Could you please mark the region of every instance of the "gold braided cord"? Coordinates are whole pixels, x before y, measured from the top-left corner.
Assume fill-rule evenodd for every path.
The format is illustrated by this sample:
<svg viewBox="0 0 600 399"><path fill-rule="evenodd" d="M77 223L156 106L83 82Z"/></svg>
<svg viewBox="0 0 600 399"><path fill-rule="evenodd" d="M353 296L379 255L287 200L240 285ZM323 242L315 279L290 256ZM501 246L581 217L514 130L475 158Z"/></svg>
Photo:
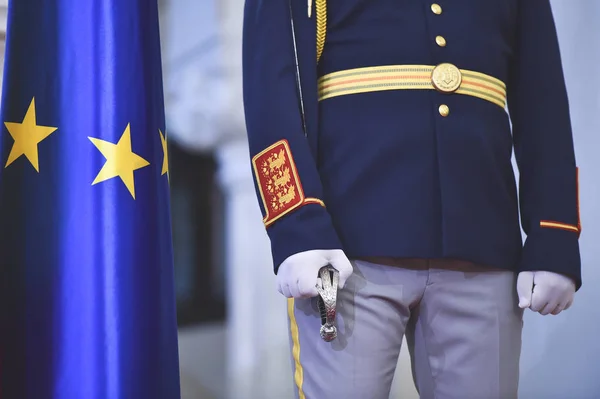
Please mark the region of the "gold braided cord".
<svg viewBox="0 0 600 399"><path fill-rule="evenodd" d="M316 42L317 46L317 63L318 63L322 54L325 42L326 37L327 15L326 0L316 0L316 14L317 34L317 38Z"/></svg>

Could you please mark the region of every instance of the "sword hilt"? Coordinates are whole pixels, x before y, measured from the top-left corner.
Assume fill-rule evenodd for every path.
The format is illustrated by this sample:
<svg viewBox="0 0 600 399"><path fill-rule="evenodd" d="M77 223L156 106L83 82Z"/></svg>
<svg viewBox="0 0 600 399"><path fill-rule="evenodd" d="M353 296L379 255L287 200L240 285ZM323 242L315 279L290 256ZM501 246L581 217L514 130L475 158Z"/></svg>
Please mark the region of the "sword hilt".
<svg viewBox="0 0 600 399"><path fill-rule="evenodd" d="M339 273L336 269L329 265L328 265L320 269L319 274L321 279L322 287L317 284L317 290L319 294L317 301L318 306L321 319L321 325L320 334L323 340L327 342L334 340L337 336L337 329L335 325L338 283L339 281Z"/></svg>

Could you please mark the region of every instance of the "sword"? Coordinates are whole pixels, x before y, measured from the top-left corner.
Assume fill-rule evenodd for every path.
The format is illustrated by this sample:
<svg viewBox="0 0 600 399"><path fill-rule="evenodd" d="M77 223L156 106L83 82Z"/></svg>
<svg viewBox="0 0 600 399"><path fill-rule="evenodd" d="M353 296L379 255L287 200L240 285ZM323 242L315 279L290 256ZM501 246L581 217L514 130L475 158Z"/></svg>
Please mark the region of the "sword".
<svg viewBox="0 0 600 399"><path fill-rule="evenodd" d="M320 269L319 275L322 283L322 287L317 284L317 290L319 294L318 300L318 306L321 318L321 325L320 334L322 339L327 342L330 342L337 337L337 329L335 325L336 314L337 294L339 278L339 272L331 266L329 265Z"/></svg>
<svg viewBox="0 0 600 399"><path fill-rule="evenodd" d="M319 273L322 283L322 288L317 284L317 290L319 294L318 300L318 306L321 319L321 324L320 334L322 339L329 343L337 337L337 329L335 325L337 296L337 292L339 279L339 272L329 265L322 268ZM291 28L294 52L296 72L296 81L304 136L307 137L307 132L305 112L302 90L300 71L298 57L295 29L293 13L292 0L289 0L289 7ZM311 15L312 0L308 0L309 19Z"/></svg>
<svg viewBox="0 0 600 399"><path fill-rule="evenodd" d="M289 0L289 7L291 27L292 36L294 52L296 72L296 76L297 92L299 98L300 108L301 113L304 136L307 137L307 131L305 113L301 81L299 65L297 47L295 30L293 13L292 4L292 0Z"/></svg>

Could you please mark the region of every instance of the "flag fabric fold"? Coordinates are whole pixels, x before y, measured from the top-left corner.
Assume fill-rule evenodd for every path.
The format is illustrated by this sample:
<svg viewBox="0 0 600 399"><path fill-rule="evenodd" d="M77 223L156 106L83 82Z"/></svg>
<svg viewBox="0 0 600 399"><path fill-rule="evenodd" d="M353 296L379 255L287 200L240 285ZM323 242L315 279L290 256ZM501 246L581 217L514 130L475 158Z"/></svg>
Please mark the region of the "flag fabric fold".
<svg viewBox="0 0 600 399"><path fill-rule="evenodd" d="M157 0L10 0L9 7L1 109L0 176L0 399L175 399L180 398L176 316L173 273L168 167Z"/></svg>

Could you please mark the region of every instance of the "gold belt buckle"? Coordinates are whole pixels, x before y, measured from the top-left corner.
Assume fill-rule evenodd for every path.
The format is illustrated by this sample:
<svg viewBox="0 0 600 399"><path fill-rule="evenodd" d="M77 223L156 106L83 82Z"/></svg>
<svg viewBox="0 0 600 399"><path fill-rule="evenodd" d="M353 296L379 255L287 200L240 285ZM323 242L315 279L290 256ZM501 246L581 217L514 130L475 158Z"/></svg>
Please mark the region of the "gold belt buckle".
<svg viewBox="0 0 600 399"><path fill-rule="evenodd" d="M431 75L431 80L435 89L443 93L452 93L458 89L462 82L462 74L459 68L450 63L441 63L434 68Z"/></svg>

